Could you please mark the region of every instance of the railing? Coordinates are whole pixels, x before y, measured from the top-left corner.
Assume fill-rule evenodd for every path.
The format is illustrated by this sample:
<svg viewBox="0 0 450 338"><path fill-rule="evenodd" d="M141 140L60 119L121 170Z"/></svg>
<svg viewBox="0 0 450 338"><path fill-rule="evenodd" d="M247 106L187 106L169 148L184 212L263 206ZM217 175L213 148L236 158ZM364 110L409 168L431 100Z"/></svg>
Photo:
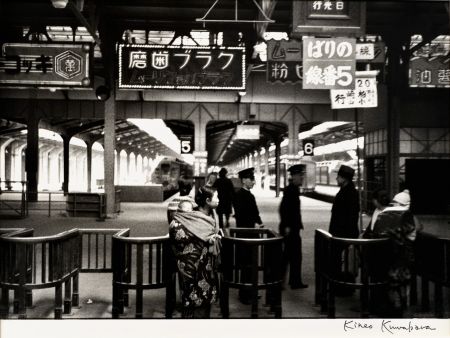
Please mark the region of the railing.
<svg viewBox="0 0 450 338"><path fill-rule="evenodd" d="M422 311L429 311L430 304L429 293L429 282L434 283L434 312L436 317L441 318L444 316L444 303L443 288L446 287L447 291L450 286L450 239L445 238L441 238L428 234L419 231L415 243L416 273L421 279L421 303ZM416 290L412 289L410 294L416 299Z"/></svg>
<svg viewBox="0 0 450 338"><path fill-rule="evenodd" d="M12 211L14 216L20 216L18 217L23 218L28 215L26 191L27 187L25 181L0 181L0 214L6 211ZM22 188L18 190L13 190L13 184Z"/></svg>
<svg viewBox="0 0 450 338"><path fill-rule="evenodd" d="M0 237L0 255L2 262L0 266L0 286L2 290L2 308L8 311L9 307L9 289L16 290L15 311L22 318L26 318L26 306L32 306L31 290L55 287L55 301L54 310L55 318L61 318L63 298L62 293L64 284L65 293L64 304L64 312L69 314L72 294L71 287L72 278L79 273L78 230L74 229L54 236L38 237L13 237L8 235Z"/></svg>
<svg viewBox="0 0 450 338"><path fill-rule="evenodd" d="M64 283L64 314L69 314L74 306L79 306L79 272L94 272L99 273L112 272L111 252L112 248L112 236L119 233L126 237L129 233L129 229L73 229L56 235L43 237L33 237L33 229L11 228L0 229L0 286L2 290L1 305L1 317L7 317L9 312L9 290L14 290L15 295L13 312L18 314L19 318L26 318L26 307L32 306L32 290L55 287L55 318L62 318L62 288Z"/></svg>
<svg viewBox="0 0 450 338"><path fill-rule="evenodd" d="M335 299L336 293L350 293L357 289L360 289L360 311L361 317L368 317L369 313L369 304L372 292L386 286L388 282L388 275L390 247L390 242L388 238L376 239L347 239L334 237L326 231L319 229L315 231L315 263L316 285L315 298L316 304L321 305L321 311L328 311L328 318L335 318Z"/></svg>
<svg viewBox="0 0 450 338"><path fill-rule="evenodd" d="M119 315L124 313L124 307L128 305L128 297L127 292L131 289L136 290L136 307L135 318L143 318L143 290L166 288L166 297L165 314L166 318L171 318L174 309L175 301L175 273L174 262L168 235L163 237L155 237L133 238L125 237L128 233L123 232L113 236L113 254L112 258L113 270L113 318L119 318Z"/></svg>
<svg viewBox="0 0 450 338"><path fill-rule="evenodd" d="M221 284L221 293L220 297L222 314L224 318L229 318L229 288L237 288L251 294L251 318L258 318L258 290L262 289L266 289L266 303L270 305L275 314L275 318L281 318L282 312L281 301L282 267L281 261L282 257L282 248L283 238L278 235L274 232L267 229L237 228L228 230L222 239L221 264L222 277Z"/></svg>

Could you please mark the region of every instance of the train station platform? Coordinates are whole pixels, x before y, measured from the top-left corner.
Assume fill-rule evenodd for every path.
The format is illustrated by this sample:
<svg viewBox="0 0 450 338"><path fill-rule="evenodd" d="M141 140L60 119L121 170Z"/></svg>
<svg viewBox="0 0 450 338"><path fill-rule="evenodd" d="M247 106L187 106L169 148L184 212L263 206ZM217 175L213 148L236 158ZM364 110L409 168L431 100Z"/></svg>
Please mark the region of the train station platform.
<svg viewBox="0 0 450 338"><path fill-rule="evenodd" d="M93 218L67 217L64 212L54 213L50 218L45 211L33 211L28 218L20 219L2 219L0 228L20 227L33 228L36 236L50 235L74 228L127 228L131 230L130 236L157 236L167 234L168 226L166 209L169 202L176 196L161 203L122 203L121 212L117 217L100 222ZM303 235L303 280L310 286L306 289L291 290L286 284L282 294L282 318L326 318L326 314L320 312L320 307L314 304L314 233L316 229L327 229L330 217L331 204L302 196L302 215L305 228ZM80 319L112 318L112 274L81 273L80 278L80 307L72 309L71 315L63 315L63 318ZM254 192L265 227L277 231L279 222L278 209L281 197L276 197L273 191L256 190ZM26 311L29 318L36 318L40 319L53 318L53 289L33 291L34 306ZM144 292L144 318L164 318L164 304L165 294L163 290L152 290ZM359 317L359 292L350 297L339 297L336 302L336 318L352 318ZM250 318L251 310L249 305L242 305L238 300L237 291L232 289L230 293L230 318ZM421 312L416 308L411 308L409 316L419 318L432 318L434 314ZM262 304L263 297L260 302L259 318L271 318L275 316ZM134 318L134 294L130 291L130 309L125 311L124 318ZM212 318L221 318L219 304L212 307ZM174 318L181 318L179 303L174 314ZM440 229L435 227L441 234L448 235L448 229ZM368 224L368 217L364 215L363 223ZM234 227L234 219L230 225ZM448 318L449 312L444 315Z"/></svg>

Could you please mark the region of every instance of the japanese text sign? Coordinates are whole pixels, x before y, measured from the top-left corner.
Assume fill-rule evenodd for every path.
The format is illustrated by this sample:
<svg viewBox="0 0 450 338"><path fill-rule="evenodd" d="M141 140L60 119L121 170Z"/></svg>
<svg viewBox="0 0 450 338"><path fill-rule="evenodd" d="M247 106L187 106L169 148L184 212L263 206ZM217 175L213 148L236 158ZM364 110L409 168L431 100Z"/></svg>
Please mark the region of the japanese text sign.
<svg viewBox="0 0 450 338"><path fill-rule="evenodd" d="M318 34L332 36L360 36L364 34L365 28L365 1L337 1L329 0L327 1L293 1L293 36L300 36L306 34Z"/></svg>
<svg viewBox="0 0 450 338"><path fill-rule="evenodd" d="M194 176L205 176L207 173L207 157L208 153L205 151L195 151L193 152L194 160Z"/></svg>
<svg viewBox="0 0 450 338"><path fill-rule="evenodd" d="M254 140L258 140L260 137L260 126L258 125L238 125L236 131L236 139Z"/></svg>
<svg viewBox="0 0 450 338"><path fill-rule="evenodd" d="M191 46L187 47L152 45L123 45L119 46L119 88L126 89L204 89L245 90L245 47L223 47Z"/></svg>
<svg viewBox="0 0 450 338"><path fill-rule="evenodd" d="M352 38L319 38L305 37L303 40L303 89L354 89L354 77L356 64L355 55L355 50L356 40Z"/></svg>
<svg viewBox="0 0 450 338"><path fill-rule="evenodd" d="M377 92L376 77L357 77L355 81L355 89L343 89L331 90L330 93L331 105L332 109L359 108L366 108L377 107L378 103L377 96Z"/></svg>
<svg viewBox="0 0 450 338"><path fill-rule="evenodd" d="M92 57L93 49L91 45L87 44L42 44L20 43L5 43L2 47L2 54L0 58L0 84L17 86L24 85L44 87L88 87L91 85L90 72L90 61Z"/></svg>
<svg viewBox="0 0 450 338"><path fill-rule="evenodd" d="M431 58L417 57L411 58L409 66L409 87L450 87L450 58L443 56L438 56Z"/></svg>

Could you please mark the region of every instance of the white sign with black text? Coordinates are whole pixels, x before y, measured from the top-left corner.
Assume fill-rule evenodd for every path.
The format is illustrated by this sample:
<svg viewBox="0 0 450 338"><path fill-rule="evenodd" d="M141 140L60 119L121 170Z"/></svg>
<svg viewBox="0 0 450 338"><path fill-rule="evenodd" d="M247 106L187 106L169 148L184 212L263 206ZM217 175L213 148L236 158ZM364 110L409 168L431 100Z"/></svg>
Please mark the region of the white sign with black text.
<svg viewBox="0 0 450 338"><path fill-rule="evenodd" d="M355 81L355 89L334 89L330 90L330 94L331 104L332 109L359 108L370 108L378 106L377 93L376 77L358 77Z"/></svg>

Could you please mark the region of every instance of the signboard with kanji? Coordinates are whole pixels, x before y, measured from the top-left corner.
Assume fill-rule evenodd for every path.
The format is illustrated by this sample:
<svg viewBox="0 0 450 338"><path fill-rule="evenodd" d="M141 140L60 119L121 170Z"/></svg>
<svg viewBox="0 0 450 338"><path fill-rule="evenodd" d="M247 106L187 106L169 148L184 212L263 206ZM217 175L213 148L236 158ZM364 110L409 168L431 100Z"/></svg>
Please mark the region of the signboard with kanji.
<svg viewBox="0 0 450 338"><path fill-rule="evenodd" d="M365 11L365 1L335 1L330 0L326 1L293 1L293 36L301 36L307 34L334 36L359 36L364 35L366 18Z"/></svg>
<svg viewBox="0 0 450 338"><path fill-rule="evenodd" d="M91 45L87 44L64 44L6 43L2 45L2 52L0 58L0 85L10 86L30 86L59 88L72 87L91 87L90 64L93 54L93 49Z"/></svg>
<svg viewBox="0 0 450 338"><path fill-rule="evenodd" d="M205 151L195 151L193 152L194 160L194 168L193 173L194 171L194 176L206 176L207 172L207 157L208 153Z"/></svg>
<svg viewBox="0 0 450 338"><path fill-rule="evenodd" d="M443 87L450 88L450 61L449 57L443 56L437 56L432 58L418 57L414 57L410 59L409 68L409 87L428 87L432 88L437 87Z"/></svg>
<svg viewBox="0 0 450 338"><path fill-rule="evenodd" d="M331 90L330 95L331 105L332 109L359 108L366 108L377 107L378 103L377 96L377 92L376 77L357 77L355 83L355 89L345 89Z"/></svg>
<svg viewBox="0 0 450 338"><path fill-rule="evenodd" d="M355 54L356 39L352 38L320 38L304 37L303 42L303 89L354 89L354 77L356 65Z"/></svg>
<svg viewBox="0 0 450 338"><path fill-rule="evenodd" d="M258 140L260 137L260 126L258 125L238 125L236 131L236 139L254 140Z"/></svg>
<svg viewBox="0 0 450 338"><path fill-rule="evenodd" d="M202 89L245 90L246 69L245 64L245 47L226 47L192 46L187 47L173 46L127 44L120 44L119 49L119 89Z"/></svg>

